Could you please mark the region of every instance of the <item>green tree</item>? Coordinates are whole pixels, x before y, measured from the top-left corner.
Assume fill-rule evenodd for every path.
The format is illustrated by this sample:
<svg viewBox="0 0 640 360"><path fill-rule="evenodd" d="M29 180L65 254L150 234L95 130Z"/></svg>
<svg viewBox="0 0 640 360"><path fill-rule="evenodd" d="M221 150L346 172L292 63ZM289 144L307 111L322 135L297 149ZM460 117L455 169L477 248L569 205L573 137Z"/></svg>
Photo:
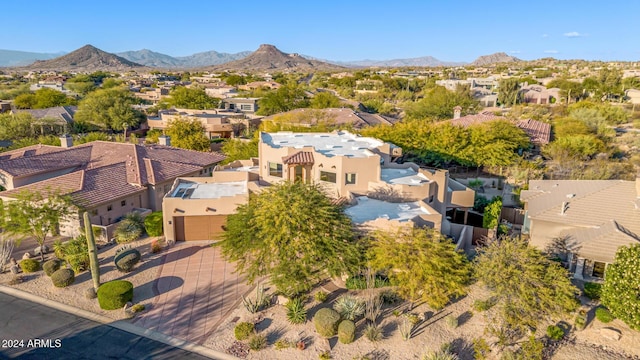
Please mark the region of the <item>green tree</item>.
<svg viewBox="0 0 640 360"><path fill-rule="evenodd" d="M21 139L31 137L33 133L32 125L34 121L33 117L28 113L7 114L0 114L0 139L11 140Z"/></svg>
<svg viewBox="0 0 640 360"><path fill-rule="evenodd" d="M370 266L375 270L387 272L389 277L401 295L413 303L423 299L430 306L435 309L442 309L451 299L462 296L466 293L466 286L470 276L470 266L464 254L455 250L455 245L438 231L433 229L412 228L401 229L396 232L374 232L370 254Z"/></svg>
<svg viewBox="0 0 640 360"><path fill-rule="evenodd" d="M310 107L315 109L332 108L337 108L341 106L340 99L336 96L329 92L319 92L310 100Z"/></svg>
<svg viewBox="0 0 640 360"><path fill-rule="evenodd" d="M640 245L634 243L633 245L621 247L617 251L614 262L606 268L605 279L602 289L601 298L602 303L608 308L613 315L623 321L632 328L640 331Z"/></svg>
<svg viewBox="0 0 640 360"><path fill-rule="evenodd" d="M266 116L299 108L308 107L309 102L303 89L294 82L290 82L274 91L268 93L258 101L259 108L256 113L259 115L266 115Z"/></svg>
<svg viewBox="0 0 640 360"><path fill-rule="evenodd" d="M355 241L351 221L340 206L333 204L318 185L299 182L283 182L272 186L255 195L250 196L249 202L238 207L236 213L228 217L223 241L219 243L226 260L237 262L237 268L240 273L247 275L249 283L260 277L267 275L278 290L291 296L308 291L320 280L330 276L337 276L347 273L353 273L361 264L361 249Z"/></svg>
<svg viewBox="0 0 640 360"><path fill-rule="evenodd" d="M205 129L201 122L197 119L191 119L179 118L171 121L168 125L165 131L167 135L171 137L171 144L173 146L185 149L201 151L210 151L210 142L204 134Z"/></svg>
<svg viewBox="0 0 640 360"><path fill-rule="evenodd" d="M498 87L498 103L506 107L510 107L517 104L521 101L520 88L519 79L515 78L509 78L507 79L500 79Z"/></svg>
<svg viewBox="0 0 640 360"><path fill-rule="evenodd" d="M170 92L170 96L165 100L165 104L170 107L190 109L214 109L218 107L219 101L218 99L208 96L204 90L199 88L188 88L181 86L175 88Z"/></svg>
<svg viewBox="0 0 640 360"><path fill-rule="evenodd" d="M55 234L58 232L60 221L71 214L71 203L69 198L54 191L49 191L45 193L32 191L24 191L16 195L15 200L4 201L0 200L0 227L8 234L34 238L41 249L41 260L44 261L44 246L49 234Z"/></svg>
<svg viewBox="0 0 640 360"><path fill-rule="evenodd" d="M539 250L530 246L525 240L505 238L490 242L487 246L478 249L478 255L474 262L475 276L491 290L497 302L495 318L490 320L490 324L487 330L493 335L498 337L500 344L505 345L522 337L530 330L534 331L538 326L575 309L578 304L576 298L579 289L572 285L566 270L558 263L550 259Z"/></svg>
<svg viewBox="0 0 640 360"><path fill-rule="evenodd" d="M490 229L497 229L501 215L503 202L501 196L495 196L487 206L485 206L483 217L483 228Z"/></svg>
<svg viewBox="0 0 640 360"><path fill-rule="evenodd" d="M258 138L254 138L248 141L236 139L232 139L226 140L222 147L221 151L227 157L223 160L222 164L227 164L237 160L242 160L249 159L253 157L258 157Z"/></svg>
<svg viewBox="0 0 640 360"><path fill-rule="evenodd" d="M462 115L474 113L479 108L479 104L473 97L468 87L460 86L454 91L450 91L441 86L437 86L427 91L422 100L405 104L405 111L407 119L425 119L436 120L449 119L453 118L454 112L454 107L459 106L462 108Z"/></svg>
<svg viewBox="0 0 640 360"><path fill-rule="evenodd" d="M79 102L78 109L74 117L74 120L81 123L92 124L106 130L114 130L119 131L129 127L136 126L144 119L144 115L139 111L131 107L140 101L128 92L127 88L121 87L118 88L99 89L88 94L84 99Z"/></svg>

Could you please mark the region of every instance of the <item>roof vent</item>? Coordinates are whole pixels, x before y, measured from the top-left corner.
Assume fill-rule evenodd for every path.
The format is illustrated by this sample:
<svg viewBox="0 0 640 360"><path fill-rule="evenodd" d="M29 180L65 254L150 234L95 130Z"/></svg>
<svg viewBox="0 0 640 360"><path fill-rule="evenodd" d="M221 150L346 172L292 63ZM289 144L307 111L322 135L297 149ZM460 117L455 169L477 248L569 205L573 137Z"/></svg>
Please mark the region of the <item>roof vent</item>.
<svg viewBox="0 0 640 360"><path fill-rule="evenodd" d="M568 194L567 193L566 198L570 198L569 199L574 197L577 195L575 194Z"/></svg>
<svg viewBox="0 0 640 360"><path fill-rule="evenodd" d="M560 214L563 215L565 215L567 210L568 210L569 206L569 202L563 202L562 205Z"/></svg>

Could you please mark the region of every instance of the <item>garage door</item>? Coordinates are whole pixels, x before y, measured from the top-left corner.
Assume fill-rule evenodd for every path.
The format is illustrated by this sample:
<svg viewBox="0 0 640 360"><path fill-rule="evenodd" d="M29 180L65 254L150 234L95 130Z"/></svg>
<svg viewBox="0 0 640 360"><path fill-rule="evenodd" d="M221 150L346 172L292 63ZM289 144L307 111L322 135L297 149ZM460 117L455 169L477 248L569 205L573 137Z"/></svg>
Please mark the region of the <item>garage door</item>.
<svg viewBox="0 0 640 360"><path fill-rule="evenodd" d="M195 216L175 217L174 219L176 240L180 241L207 240L215 240L220 239L223 232L224 232L223 227L226 222L226 215L217 215L213 216Z"/></svg>

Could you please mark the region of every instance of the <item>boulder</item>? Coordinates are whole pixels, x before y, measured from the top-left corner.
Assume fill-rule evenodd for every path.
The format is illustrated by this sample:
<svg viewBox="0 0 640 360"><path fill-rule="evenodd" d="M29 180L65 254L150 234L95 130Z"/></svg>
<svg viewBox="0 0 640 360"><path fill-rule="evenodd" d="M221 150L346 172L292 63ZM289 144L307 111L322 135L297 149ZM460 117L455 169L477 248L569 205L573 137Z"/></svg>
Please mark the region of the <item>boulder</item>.
<svg viewBox="0 0 640 360"><path fill-rule="evenodd" d="M608 340L619 341L622 335L620 330L608 327L600 329L600 332L601 336Z"/></svg>
<svg viewBox="0 0 640 360"><path fill-rule="evenodd" d="M18 274L20 271L20 269L18 265L11 265L10 268L10 272L13 274Z"/></svg>
<svg viewBox="0 0 640 360"><path fill-rule="evenodd" d="M28 259L30 259L32 257L30 253L29 252L25 252L22 258L23 260Z"/></svg>
<svg viewBox="0 0 640 360"><path fill-rule="evenodd" d="M97 296L97 294L94 288L92 287L88 288L87 288L84 293L85 298L90 299L95 299Z"/></svg>
<svg viewBox="0 0 640 360"><path fill-rule="evenodd" d="M34 256L40 255L41 249L40 245L33 250ZM50 253L49 252L50 250L48 246L46 245L44 245L43 248L44 254Z"/></svg>

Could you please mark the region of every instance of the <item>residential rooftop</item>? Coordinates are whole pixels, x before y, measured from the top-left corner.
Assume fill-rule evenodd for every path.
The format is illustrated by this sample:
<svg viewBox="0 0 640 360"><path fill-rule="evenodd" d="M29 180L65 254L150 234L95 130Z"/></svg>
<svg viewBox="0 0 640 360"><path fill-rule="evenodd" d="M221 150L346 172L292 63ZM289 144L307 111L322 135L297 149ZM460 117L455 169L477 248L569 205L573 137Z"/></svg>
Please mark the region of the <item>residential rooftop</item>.
<svg viewBox="0 0 640 360"><path fill-rule="evenodd" d="M381 180L382 180L390 184L399 185L408 185L419 186L422 184L430 181L424 174L418 173L411 168L402 169L390 168L381 168Z"/></svg>
<svg viewBox="0 0 640 360"><path fill-rule="evenodd" d="M307 147L313 147L315 151L328 157L337 156L342 156L358 158L373 156L372 150L381 146L385 143L373 138L363 137L344 131L332 133L297 133L289 132L267 133L261 133L261 138L262 142L273 148L290 147L300 149Z"/></svg>
<svg viewBox="0 0 640 360"><path fill-rule="evenodd" d="M380 218L402 222L406 222L411 220L417 216L430 214L427 210L419 205L419 202L412 202L394 203L373 199L366 196L361 196L357 198L357 204L345 209L345 213L350 217L354 223L359 224L375 220Z"/></svg>
<svg viewBox="0 0 640 360"><path fill-rule="evenodd" d="M247 181L222 182L216 183L200 183L182 180L181 180L168 197L172 197L186 199L216 199L224 197L232 197L234 196L248 193Z"/></svg>

